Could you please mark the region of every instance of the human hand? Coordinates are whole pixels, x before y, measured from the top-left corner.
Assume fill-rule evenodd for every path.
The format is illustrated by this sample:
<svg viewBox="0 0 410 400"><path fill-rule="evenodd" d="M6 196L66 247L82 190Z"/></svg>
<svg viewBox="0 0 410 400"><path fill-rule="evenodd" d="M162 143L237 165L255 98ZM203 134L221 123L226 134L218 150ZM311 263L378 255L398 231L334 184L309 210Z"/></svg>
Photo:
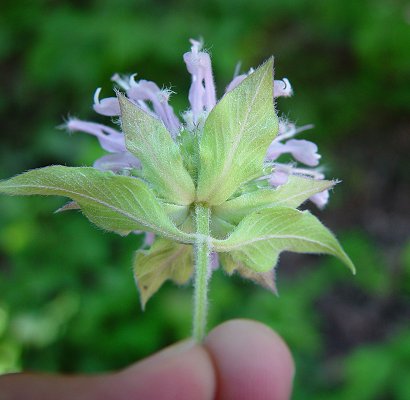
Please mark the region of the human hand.
<svg viewBox="0 0 410 400"><path fill-rule="evenodd" d="M102 400L129 400L133 399L150 400L268 400L284 400L290 398L294 369L294 364L288 348L279 336L263 324L248 320L231 320L220 325L212 330L202 345L196 344L190 340L183 341L165 349L119 372L93 376L63 376L25 373L0 376L0 400Z"/></svg>

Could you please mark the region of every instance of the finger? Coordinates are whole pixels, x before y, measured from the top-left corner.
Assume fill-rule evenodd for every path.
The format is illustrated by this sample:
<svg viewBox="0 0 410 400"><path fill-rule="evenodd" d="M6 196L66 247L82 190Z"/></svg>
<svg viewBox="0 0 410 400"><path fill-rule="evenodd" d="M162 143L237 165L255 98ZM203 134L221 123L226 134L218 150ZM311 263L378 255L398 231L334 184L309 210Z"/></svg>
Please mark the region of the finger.
<svg viewBox="0 0 410 400"><path fill-rule="evenodd" d="M275 400L285 400L290 398L294 371L293 359L288 348L282 339L274 332L263 324L248 320L233 320L222 324L212 330L205 341L205 345L213 359L217 375L217 390L216 399L223 400L264 400L268 399Z"/></svg>
<svg viewBox="0 0 410 400"><path fill-rule="evenodd" d="M201 346L195 345L193 341L185 341L180 344L167 349L147 359L128 368L122 372L115 378L116 384L125 385L129 384L132 389L131 394L137 398L152 400L172 399L179 400L193 400L191 399L210 400L214 398L216 383L215 375L212 361L206 350ZM129 399L133 397L124 397L124 399Z"/></svg>
<svg viewBox="0 0 410 400"><path fill-rule="evenodd" d="M86 400L123 400L135 399L154 400L190 400L194 399L209 400L214 398L215 386L215 380L212 362L208 354L201 346L195 345L189 341L185 341L162 351L120 372L110 375L101 375L93 377L78 376L70 377L33 374L14 374L0 377L0 400L14 400L27 399L36 400L67 399Z"/></svg>

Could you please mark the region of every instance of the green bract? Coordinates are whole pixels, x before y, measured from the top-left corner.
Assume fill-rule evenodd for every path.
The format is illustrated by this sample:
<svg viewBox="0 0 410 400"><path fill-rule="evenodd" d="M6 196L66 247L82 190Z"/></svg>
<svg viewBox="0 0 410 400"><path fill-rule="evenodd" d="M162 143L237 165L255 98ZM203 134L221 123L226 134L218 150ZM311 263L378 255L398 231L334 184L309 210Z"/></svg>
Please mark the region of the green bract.
<svg viewBox="0 0 410 400"><path fill-rule="evenodd" d="M206 313L206 286L210 272L210 253L219 253L222 266L229 274L235 272L275 291L273 272L280 253L284 251L331 254L337 257L354 272L354 266L330 231L321 224L318 219L306 211L296 210L308 198L332 187L334 182L299 176L290 176L287 182L275 188L261 180L266 174L265 156L278 131L278 121L274 106L273 57L224 95L211 110L204 108L194 122L194 130L183 126L172 138L164 122L122 94L118 93L122 130L125 136L125 152L140 161L140 169L134 167L124 170L129 176L90 168L54 166L33 170L0 183L0 192L12 195L56 195L70 198L89 220L101 228L124 235L141 230L154 233L157 237L150 249L137 251L134 266L135 275L143 306L165 280L170 279L180 284L186 283L195 269L195 311L194 336L199 339L203 338Z"/></svg>
<svg viewBox="0 0 410 400"><path fill-rule="evenodd" d="M154 294L167 279L171 279L179 284L183 284L189 280L193 271L193 257L192 246L181 244L160 238L156 240L149 250L138 250L134 262L134 271L136 279L136 283L140 293L142 307L145 308L146 301Z"/></svg>
<svg viewBox="0 0 410 400"><path fill-rule="evenodd" d="M291 208L278 206L270 208L265 208L255 211L243 219L228 238L224 240L213 240L213 247L220 252L229 252L233 260L256 272L268 272L276 263L281 251L290 251L302 253L323 253L335 255L342 261L354 272L354 266L330 231L321 224L318 219L306 211L302 212Z"/></svg>
<svg viewBox="0 0 410 400"><path fill-rule="evenodd" d="M278 119L274 111L273 96L273 60L272 58L253 73L234 89L226 94L211 112L206 120L199 144L200 160L196 199L211 205L218 205L230 198L241 185L261 175L261 171L268 146L277 134L278 128Z"/></svg>
<svg viewBox="0 0 410 400"><path fill-rule="evenodd" d="M55 195L68 197L75 201L89 220L101 228L124 235L128 234L132 231L140 229L151 231L161 236L184 242L194 242L193 238L177 228L166 213L166 209L142 180L124 176L115 175L109 172L101 172L93 168L81 167L50 166L45 168L32 170L5 181L0 182L0 192L13 195Z"/></svg>
<svg viewBox="0 0 410 400"><path fill-rule="evenodd" d="M144 178L153 184L158 196L165 200L175 204L188 205L192 203L195 197L195 189L193 181L188 172L184 167L182 157L177 145L172 139L169 133L161 121L143 111L132 103L123 95L119 93L118 97L121 109L121 118L123 131L125 135L126 148L140 160L142 165Z"/></svg>

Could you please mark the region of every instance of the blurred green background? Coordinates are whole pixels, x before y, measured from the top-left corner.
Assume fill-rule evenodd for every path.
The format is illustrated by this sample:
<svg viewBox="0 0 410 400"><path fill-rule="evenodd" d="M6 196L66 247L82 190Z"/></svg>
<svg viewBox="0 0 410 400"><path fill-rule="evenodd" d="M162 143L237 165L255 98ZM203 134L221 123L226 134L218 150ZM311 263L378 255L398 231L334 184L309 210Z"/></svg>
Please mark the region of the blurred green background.
<svg viewBox="0 0 410 400"><path fill-rule="evenodd" d="M328 207L318 214L337 235L357 266L358 273L355 278L337 261L329 257L283 254L278 270L279 299L252 284L216 272L210 285L210 327L230 318L250 318L262 321L277 330L289 344L297 363L294 399L410 399L410 64L410 3L397 0L318 0L309 2L300 0L142 1L129 0L25 1L2 0L0 19L0 104L1 122L0 179L28 169L52 164L89 165L104 153L93 138L79 133L71 137L57 127L69 114L85 119L96 119L91 107L95 87L103 86L103 97L111 94L110 76L115 72L127 73L138 72L140 78L153 80L178 92L171 100L178 111L186 109L189 78L182 60L189 38L203 37L212 54L219 95L232 76L237 60L245 71L274 53L277 77L288 77L294 86L295 97L278 101L279 111L299 124L313 123L316 127L302 136L318 143L329 177L344 180L335 189ZM0 373L24 369L69 372L94 372L120 368L190 334L192 288L167 285L149 302L145 313L141 313L131 271L133 252L143 243L140 236L121 238L93 227L78 213L52 214L65 201L60 198L0 198Z"/></svg>

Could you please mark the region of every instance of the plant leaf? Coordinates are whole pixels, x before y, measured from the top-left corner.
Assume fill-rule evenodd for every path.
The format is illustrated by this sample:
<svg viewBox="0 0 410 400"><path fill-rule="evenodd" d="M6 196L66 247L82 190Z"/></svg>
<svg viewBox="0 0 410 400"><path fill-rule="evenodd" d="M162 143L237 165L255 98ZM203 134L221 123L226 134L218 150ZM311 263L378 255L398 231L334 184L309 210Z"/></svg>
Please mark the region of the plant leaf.
<svg viewBox="0 0 410 400"><path fill-rule="evenodd" d="M260 175L262 171L264 158L268 147L276 135L278 128L278 120L274 110L273 95L273 57L246 78L243 82L230 92L226 93L209 115L205 123L203 132L200 142L200 165L197 197L199 201L204 201L211 205L221 204L231 196L240 185Z"/></svg>
<svg viewBox="0 0 410 400"><path fill-rule="evenodd" d="M195 187L191 177L183 165L183 161L177 145L161 121L146 113L130 101L123 94L118 93L118 99L120 104L121 112L122 129L125 135L126 145L127 149L138 158L141 162L145 178L150 182L157 192L159 196L167 201L177 204L186 205L190 204L194 200L195 194Z"/></svg>
<svg viewBox="0 0 410 400"><path fill-rule="evenodd" d="M218 239L225 239L228 235L230 233L234 230L236 226L218 217L213 214L210 221L210 228L212 237L214 237Z"/></svg>
<svg viewBox="0 0 410 400"><path fill-rule="evenodd" d="M93 168L83 167L50 166L44 168L32 170L7 180L0 182L0 193L15 195L53 195L69 197L79 205L91 222L104 229L124 235L134 230L142 229L151 231L162 236L185 242L192 241L188 235L176 228L166 214L162 205L144 182L136 178L116 175L110 172L102 172Z"/></svg>
<svg viewBox="0 0 410 400"><path fill-rule="evenodd" d="M256 211L244 218L231 235L225 240L213 240L214 251L223 252L229 252L234 261L243 263L255 272L267 272L276 265L279 254L283 251L290 251L302 253L321 253L334 255L347 265L354 273L355 269L353 264L331 232L315 217L306 211L302 212L288 207L273 207Z"/></svg>
<svg viewBox="0 0 410 400"><path fill-rule="evenodd" d="M336 183L331 181L310 179L297 176L290 176L287 183L275 189L272 188L260 189L253 192L243 194L237 197L213 208L214 215L233 224L238 224L245 216L258 209L275 206L283 206L296 208L314 194L318 193L331 188Z"/></svg>
<svg viewBox="0 0 410 400"><path fill-rule="evenodd" d="M134 263L134 273L137 286L139 290L142 308L144 309L147 301L161 286L167 279L171 279L178 284L182 284L188 281L192 274L193 270L193 263L192 246L180 244L164 239L156 239L150 250L137 250Z"/></svg>
<svg viewBox="0 0 410 400"><path fill-rule="evenodd" d="M262 286L277 295L277 291L275 275L275 270L271 269L270 271L264 272L256 272L249 268L244 263L233 260L232 256L228 253L219 253L219 259L224 270L230 275L236 272L242 277Z"/></svg>

